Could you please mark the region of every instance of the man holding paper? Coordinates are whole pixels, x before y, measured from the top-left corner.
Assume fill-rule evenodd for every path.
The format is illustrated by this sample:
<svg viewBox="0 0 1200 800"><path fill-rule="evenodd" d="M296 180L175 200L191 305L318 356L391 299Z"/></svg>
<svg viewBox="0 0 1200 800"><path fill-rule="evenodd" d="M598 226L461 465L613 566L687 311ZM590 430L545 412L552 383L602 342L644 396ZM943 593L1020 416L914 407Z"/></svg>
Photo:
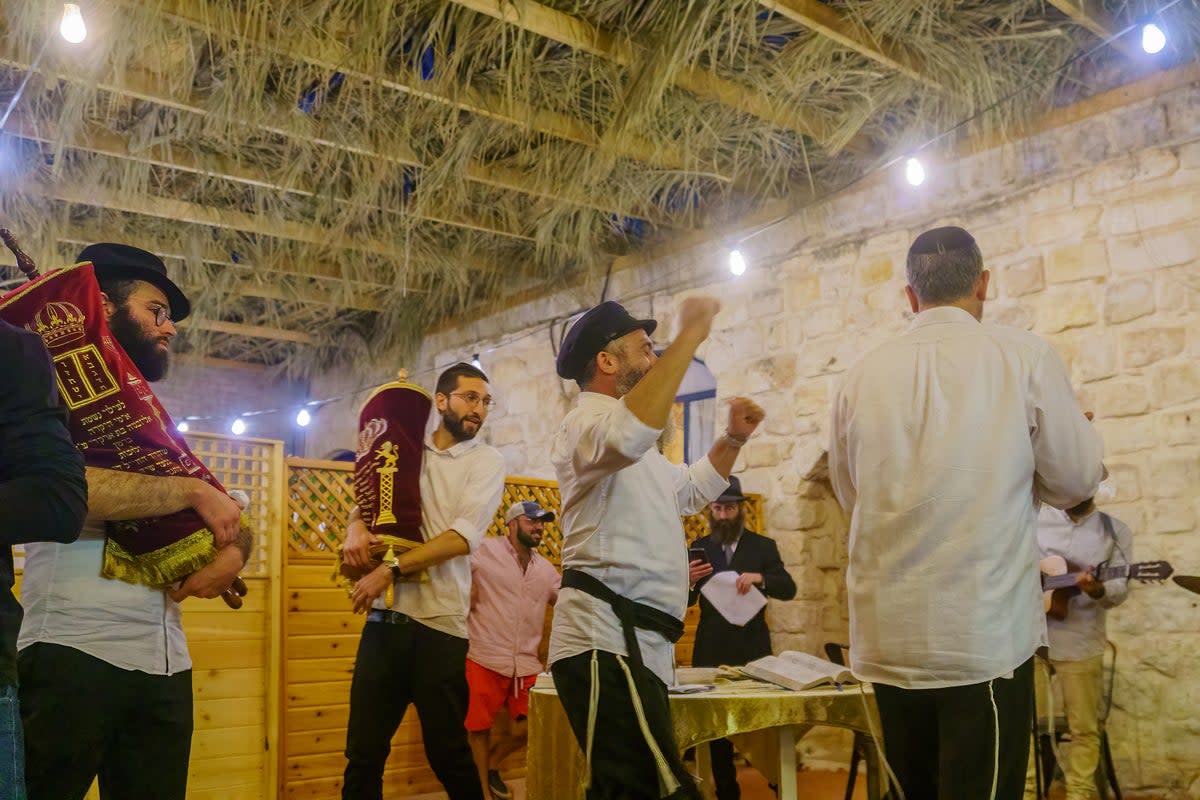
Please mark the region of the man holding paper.
<svg viewBox="0 0 1200 800"><path fill-rule="evenodd" d="M693 666L739 666L771 653L770 633L766 622L765 597L789 601L796 595L796 584L785 568L776 544L772 539L745 529L744 497L738 477L731 476L728 488L707 507L711 533L696 540L692 545L689 572L695 582L689 597L689 604L700 602L700 615L692 661ZM740 793L733 758L733 748L728 739L718 739L709 743L717 800L738 800ZM747 622L744 614L754 607L738 600L757 594L757 610ZM703 551L705 558L695 558Z"/></svg>

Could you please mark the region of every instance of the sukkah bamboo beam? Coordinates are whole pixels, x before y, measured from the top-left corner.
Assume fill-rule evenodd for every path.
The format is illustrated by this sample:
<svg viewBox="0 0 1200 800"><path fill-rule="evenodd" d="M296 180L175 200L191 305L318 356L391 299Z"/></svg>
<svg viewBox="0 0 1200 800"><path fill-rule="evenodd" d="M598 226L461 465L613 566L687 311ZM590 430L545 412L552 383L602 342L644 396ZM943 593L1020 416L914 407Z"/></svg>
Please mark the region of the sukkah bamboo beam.
<svg viewBox="0 0 1200 800"><path fill-rule="evenodd" d="M470 87L462 87L459 92L448 94L432 88L417 86L380 73L359 70L347 65L344 51L327 47L325 40L311 37L291 48L285 36L270 36L259 27L249 24L243 16L229 9L223 13L234 16L236 23L227 27L218 25L214 18L192 0L160 0L155 10L166 16L219 38L238 40L288 58L302 61L330 72L338 72L397 91L586 146L595 147L600 143L599 133L590 125L575 117L545 109L532 108L511 98L486 93ZM687 157L676 148L661 146L639 137L622 137L615 154L663 169L687 170ZM128 5L139 7L143 4L134 0L122 0Z"/></svg>
<svg viewBox="0 0 1200 800"><path fill-rule="evenodd" d="M759 0L762 6L837 42L876 62L886 66L939 91L945 90L941 83L926 74L919 58L897 44L875 36L856 21L839 12L819 0Z"/></svg>
<svg viewBox="0 0 1200 800"><path fill-rule="evenodd" d="M625 67L633 66L635 59L635 46L629 40L606 31L582 19L530 0L451 0L461 6ZM712 100L760 119L780 128L808 136L822 143L827 143L832 131L831 121L815 115L790 112L777 100L695 65L684 65L674 75L675 85L699 97Z"/></svg>
<svg viewBox="0 0 1200 800"><path fill-rule="evenodd" d="M314 344L316 340L311 335L302 332L257 325L252 325L221 320L206 320L198 319L194 320L190 318L179 324L181 328L191 328L243 337L265 339L309 345Z"/></svg>
<svg viewBox="0 0 1200 800"><path fill-rule="evenodd" d="M1098 38L1106 40L1111 38L1124 27L1098 3L1085 0L1049 0L1050 4L1062 12L1078 25L1086 29ZM1126 39L1122 38L1112 40L1112 46L1127 57L1137 59L1142 56L1138 48Z"/></svg>
<svg viewBox="0 0 1200 800"><path fill-rule="evenodd" d="M211 116L204 100L199 97L175 98L163 79L147 71L131 67L124 69L119 78L114 75L99 77L88 75L75 65L61 65L49 58L35 69L47 79L83 86L92 86L109 93L200 116ZM586 196L560 184L552 188L541 186L518 170L472 160L464 167L467 180L500 189L617 215L646 219L661 227L673 227L665 215L650 208L629 208L618 202ZM313 146L324 147L395 165L424 169L428 166L408 146L396 146L385 152L343 139L333 139L314 134L309 126L300 125L288 117L281 117L268 123L246 122L247 127L262 133L279 136ZM23 72L34 70L30 59L17 55L0 35L0 65Z"/></svg>

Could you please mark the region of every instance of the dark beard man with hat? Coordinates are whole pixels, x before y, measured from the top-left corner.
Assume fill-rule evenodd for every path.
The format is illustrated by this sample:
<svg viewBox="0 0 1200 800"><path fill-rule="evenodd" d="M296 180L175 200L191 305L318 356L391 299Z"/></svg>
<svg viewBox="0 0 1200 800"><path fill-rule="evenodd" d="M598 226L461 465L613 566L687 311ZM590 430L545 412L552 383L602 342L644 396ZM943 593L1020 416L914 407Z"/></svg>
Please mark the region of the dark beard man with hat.
<svg viewBox="0 0 1200 800"><path fill-rule="evenodd" d="M785 568L777 545L773 540L745 528L745 498L738 477L731 476L728 488L707 507L711 533L696 540L691 546L705 551L708 561L692 560L689 566L690 574L696 576L689 597L689 605L700 601L700 617L696 632L692 663L696 667L737 666L770 654L772 650L765 608L744 625L736 625L727 620L700 591L712 574L731 570L738 573L736 584L738 592L760 591L769 598L784 601L794 599L797 590L795 582ZM718 739L709 743L717 800L738 800L740 793L733 757L733 747L728 739ZM704 567L711 564L711 574Z"/></svg>
<svg viewBox="0 0 1200 800"><path fill-rule="evenodd" d="M188 597L217 598L230 587L247 560L250 536L240 531L241 504L199 478L155 476L87 466L87 521L76 543L39 543L27 545L21 598L27 610L18 639L21 713L26 745L26 781L30 800L80 800L98 776L103 796L134 800L185 800L193 722L191 661L181 622L180 602ZM124 244L104 243L86 246L76 261L92 261L110 331L148 382L166 376L175 324L190 312L190 304L155 254ZM170 590L101 577L106 522L164 517L190 507L200 516L220 549L213 561Z"/></svg>

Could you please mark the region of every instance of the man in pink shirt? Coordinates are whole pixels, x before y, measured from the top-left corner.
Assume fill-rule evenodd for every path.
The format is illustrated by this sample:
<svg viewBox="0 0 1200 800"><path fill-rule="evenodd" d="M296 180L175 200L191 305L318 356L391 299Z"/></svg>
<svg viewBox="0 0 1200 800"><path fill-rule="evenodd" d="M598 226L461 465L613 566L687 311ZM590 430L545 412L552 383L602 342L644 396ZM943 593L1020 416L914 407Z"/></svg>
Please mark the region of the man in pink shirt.
<svg viewBox="0 0 1200 800"><path fill-rule="evenodd" d="M555 515L532 500L513 504L506 512L507 535L486 538L471 555L472 582L471 606L468 618L469 644L466 667L469 690L469 707L465 722L470 745L483 783L494 800L508 800L512 795L497 771L503 759L525 745L529 689L544 666L539 654L547 605L555 604L561 581L558 570L537 552L546 522L554 520ZM511 721L510 736L492 743L490 733L496 714L505 705Z"/></svg>

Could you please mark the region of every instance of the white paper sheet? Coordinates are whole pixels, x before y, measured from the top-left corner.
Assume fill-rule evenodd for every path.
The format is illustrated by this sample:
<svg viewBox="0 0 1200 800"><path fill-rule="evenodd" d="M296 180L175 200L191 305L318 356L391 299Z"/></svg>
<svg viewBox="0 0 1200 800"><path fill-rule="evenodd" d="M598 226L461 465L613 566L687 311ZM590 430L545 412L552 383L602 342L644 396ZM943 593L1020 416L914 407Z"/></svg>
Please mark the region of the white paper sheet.
<svg viewBox="0 0 1200 800"><path fill-rule="evenodd" d="M753 586L744 594L738 593L736 586L738 573L729 570L713 574L701 589L701 594L709 600L717 611L733 625L743 626L752 619L766 604L767 600L760 590Z"/></svg>

